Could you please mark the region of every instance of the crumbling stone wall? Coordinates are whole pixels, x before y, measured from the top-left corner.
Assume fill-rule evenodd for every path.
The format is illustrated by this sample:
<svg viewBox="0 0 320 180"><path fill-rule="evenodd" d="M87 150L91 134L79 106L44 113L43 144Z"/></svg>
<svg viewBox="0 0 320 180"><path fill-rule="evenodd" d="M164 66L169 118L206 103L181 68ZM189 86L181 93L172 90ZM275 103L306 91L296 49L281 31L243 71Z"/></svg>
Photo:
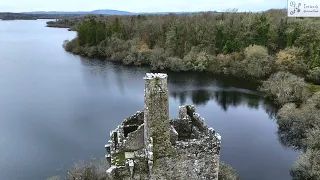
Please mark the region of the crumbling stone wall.
<svg viewBox="0 0 320 180"><path fill-rule="evenodd" d="M184 106L180 106L179 109L179 119L175 120L171 120L170 123L176 130L178 133L178 138L179 140L192 139L198 139L203 137L204 136L208 135L208 128L204 120L199 114L195 112L196 110L195 106L193 105L186 105Z"/></svg>
<svg viewBox="0 0 320 180"><path fill-rule="evenodd" d="M193 133L192 127L193 129L192 123L190 118L185 118L183 119L176 119L170 120L170 123L178 133L178 140L182 140L191 139L192 137L192 131Z"/></svg>
<svg viewBox="0 0 320 180"><path fill-rule="evenodd" d="M105 146L107 151L106 157L112 166L106 171L112 179L133 180L164 180L168 179L185 180L185 179L196 180L200 179L205 180L218 180L221 138L220 135L206 125L204 120L196 111L195 105L188 105L179 107L179 118L174 120L169 120L169 111L167 83L167 74L150 74L148 73L145 78L145 104L143 112L138 111L136 114L124 120L122 124L115 130L110 133L111 138L108 145Z"/></svg>
<svg viewBox="0 0 320 180"><path fill-rule="evenodd" d="M147 144L151 136L153 138L154 150L154 156L157 158L164 157L169 155L172 149L170 139L170 131L167 131L170 129L169 116L169 104L168 99L167 78L167 74L154 74L148 73L145 77L145 105L144 112L145 136L145 144Z"/></svg>
<svg viewBox="0 0 320 180"><path fill-rule="evenodd" d="M119 149L121 151L134 151L139 150L143 148L144 148L144 125L140 125L137 130L128 134L128 135L122 144L121 148L120 146Z"/></svg>
<svg viewBox="0 0 320 180"><path fill-rule="evenodd" d="M106 158L112 166L113 165L124 165L125 161L124 152L131 152L137 150L139 150L144 147L144 124L143 126L144 118L144 112L142 111L138 111L137 113L125 119L115 130L110 132L110 137L109 144L105 145L105 147L107 151Z"/></svg>
<svg viewBox="0 0 320 180"><path fill-rule="evenodd" d="M197 112L196 114L196 107L193 105L187 105L185 106L180 106L179 109L179 118L183 119L187 119L191 121L193 126L197 128L200 131L205 133L206 135L208 132L208 128L204 121L204 117L203 119Z"/></svg>
<svg viewBox="0 0 320 180"><path fill-rule="evenodd" d="M143 124L144 122L144 112L142 111L137 111L136 114L133 115L125 119L122 123L122 125L126 126L129 125L137 125L139 126Z"/></svg>
<svg viewBox="0 0 320 180"><path fill-rule="evenodd" d="M214 143L208 139L209 140L192 140L188 142L182 141L178 141L175 147L176 151L174 156L170 157L166 157L158 160L159 168L155 168L155 169L152 175L152 179L164 179L187 180L218 180L219 162L220 157L217 152L218 150Z"/></svg>

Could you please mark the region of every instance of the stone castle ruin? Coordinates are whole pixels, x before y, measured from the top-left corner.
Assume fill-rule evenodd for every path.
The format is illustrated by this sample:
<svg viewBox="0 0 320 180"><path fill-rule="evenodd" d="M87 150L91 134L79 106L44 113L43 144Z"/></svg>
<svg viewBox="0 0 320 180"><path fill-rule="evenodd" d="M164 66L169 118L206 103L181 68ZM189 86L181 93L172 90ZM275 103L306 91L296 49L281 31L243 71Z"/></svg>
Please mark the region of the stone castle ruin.
<svg viewBox="0 0 320 180"><path fill-rule="evenodd" d="M169 120L169 110L167 80L167 75L159 73L147 73L145 77L145 85L144 110L138 112L132 116L124 120L114 131L110 132L110 137L109 144L105 145L107 152L106 157L111 167L106 171L111 179L120 180L158 180L162 179L191 180L210 180L218 180L221 137L214 129L207 127L202 117L195 112L195 106L191 105L187 105L179 107L179 119Z"/></svg>

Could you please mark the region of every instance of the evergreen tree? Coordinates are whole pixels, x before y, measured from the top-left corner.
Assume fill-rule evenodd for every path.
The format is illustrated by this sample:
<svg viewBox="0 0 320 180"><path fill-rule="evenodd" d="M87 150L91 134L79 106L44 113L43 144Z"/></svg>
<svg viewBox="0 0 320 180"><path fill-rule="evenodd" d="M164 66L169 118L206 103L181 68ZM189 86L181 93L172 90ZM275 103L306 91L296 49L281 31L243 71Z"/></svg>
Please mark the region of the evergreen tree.
<svg viewBox="0 0 320 180"><path fill-rule="evenodd" d="M105 25L103 22L99 22L97 23L96 36L96 43L98 44L102 41L106 39L106 35L107 33Z"/></svg>

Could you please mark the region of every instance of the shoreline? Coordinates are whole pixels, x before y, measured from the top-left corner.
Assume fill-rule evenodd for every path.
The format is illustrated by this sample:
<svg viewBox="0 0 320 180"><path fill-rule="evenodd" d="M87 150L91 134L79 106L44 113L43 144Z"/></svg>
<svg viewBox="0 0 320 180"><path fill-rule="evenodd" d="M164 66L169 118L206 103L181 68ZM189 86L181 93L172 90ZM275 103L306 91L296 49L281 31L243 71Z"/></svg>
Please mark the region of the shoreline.
<svg viewBox="0 0 320 180"><path fill-rule="evenodd" d="M268 53L267 46L251 45L238 52L230 53L219 52L213 55L195 47L183 54L167 55L167 48L171 48L166 45L161 48L153 46L153 47L142 39L136 39L132 38L124 39L116 33L122 32L116 28L114 36L104 34L103 38L99 40L93 39L83 41L79 36L71 41L64 42L64 47L67 52L85 57L92 58L98 57L108 61L112 61L127 66L143 66L159 72L167 70L178 72L203 72L214 75L220 75L234 77L249 81L253 81L260 85L257 90L266 94L265 98L270 100L279 106L280 114L277 114L278 131L285 136L291 136L291 132L298 128L302 131L297 132L290 137L293 142L288 143L288 148L294 148L301 145L301 144L295 144L297 141L308 148L320 153L320 150L304 143L308 131L315 130L304 117L308 115L317 114L318 105L313 106L319 95L320 86L318 84L320 80L315 79L312 84L309 75L319 72L313 67L318 67L317 60L302 54L299 48L295 47L284 48L273 54ZM101 26L94 23L91 18L91 22L84 23L82 28L87 28L93 26L96 31ZM301 163L298 158L293 167L292 173L294 177L300 176L295 174L299 169ZM317 117L312 117L315 122L310 124L313 125L319 123ZM309 153L300 155L310 157L308 161L313 162ZM113 26L119 25L119 19L113 22ZM298 118L298 124L291 123L295 118ZM296 114L295 111L301 111L301 114ZM306 110L309 110L306 115L303 114ZM292 109L287 112L288 106ZM80 31L83 35L89 35ZM182 47L177 46L175 50ZM319 172L320 168L314 170ZM170 40L170 43L177 43ZM182 36L177 34L177 38Z"/></svg>

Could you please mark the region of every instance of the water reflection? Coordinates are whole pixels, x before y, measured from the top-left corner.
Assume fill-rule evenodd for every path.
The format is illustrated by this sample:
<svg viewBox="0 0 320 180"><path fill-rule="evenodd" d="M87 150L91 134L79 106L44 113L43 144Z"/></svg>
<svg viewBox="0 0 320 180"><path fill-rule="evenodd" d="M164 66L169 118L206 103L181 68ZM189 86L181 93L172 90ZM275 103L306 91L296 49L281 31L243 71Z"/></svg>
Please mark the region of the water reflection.
<svg viewBox="0 0 320 180"><path fill-rule="evenodd" d="M275 121L276 121L276 117L279 109L279 107L275 106L272 101L268 100L264 100L264 103L263 101L262 106L265 111L269 116L269 118Z"/></svg>
<svg viewBox="0 0 320 180"><path fill-rule="evenodd" d="M281 144L284 148L292 148L296 150L299 150L304 148L300 146L297 141L297 137L295 137L295 136L288 128L287 130L283 128L278 128L278 130L277 132L278 138Z"/></svg>
<svg viewBox="0 0 320 180"><path fill-rule="evenodd" d="M169 96L178 101L180 105L184 105L189 98L195 106L205 106L209 101L213 101L217 103L223 111L227 112L230 107L246 106L251 109L259 109L261 106L269 116L270 119L275 119L278 108L270 101L266 100L263 95L255 90L259 84L241 79L236 79L231 77L219 76L215 76L211 74L201 73L186 73L166 72L169 76L168 80ZM113 85L124 95L126 94L125 89L130 89L130 82L127 81L128 77L134 78L135 83L139 83L143 86L143 81L142 77L150 70L145 67L137 67L133 68L119 65L114 63L102 60L94 60L85 58L81 58L82 65L87 68L86 70L90 75L103 77L105 79L108 73L110 74L114 74L114 79L116 80Z"/></svg>
<svg viewBox="0 0 320 180"><path fill-rule="evenodd" d="M283 126L279 126L277 133L280 144L285 148L289 149L293 149L297 151L301 151L306 152L307 148L307 146L305 142L303 141L307 138L303 135L302 134L300 130L294 129L288 125L281 125Z"/></svg>
<svg viewBox="0 0 320 180"><path fill-rule="evenodd" d="M195 90L197 91L192 91L191 94L192 94L191 97L193 104L198 105L206 105L208 101L212 100L211 99L211 95L209 91L207 90Z"/></svg>
<svg viewBox="0 0 320 180"><path fill-rule="evenodd" d="M193 104L199 106L203 106L207 104L211 100L215 101L220 107L223 111L227 112L229 107L235 107L239 106L244 105L252 109L258 109L262 107L272 120L276 117L277 109L270 101L266 101L265 99L258 95L251 94L247 94L240 92L236 91L214 90L210 90L200 89L202 90L197 90L184 92L170 91L170 96L176 100L178 99L181 105L185 103L187 99L191 99Z"/></svg>

